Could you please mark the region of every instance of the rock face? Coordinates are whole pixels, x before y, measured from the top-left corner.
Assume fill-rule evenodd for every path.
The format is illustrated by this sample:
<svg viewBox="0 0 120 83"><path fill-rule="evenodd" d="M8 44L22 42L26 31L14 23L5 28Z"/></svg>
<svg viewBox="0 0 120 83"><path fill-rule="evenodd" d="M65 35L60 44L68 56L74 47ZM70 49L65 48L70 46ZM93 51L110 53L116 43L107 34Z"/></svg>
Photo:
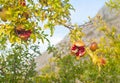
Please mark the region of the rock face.
<svg viewBox="0 0 120 83"><path fill-rule="evenodd" d="M99 15L100 15L105 22L110 26L115 26L117 27L117 31L120 32L120 14L118 14L118 12L114 10L110 10L108 7L104 6L104 7L100 9L100 10L96 16ZM80 26L83 27L83 31L86 35L87 36L83 38L83 41L88 42L86 41L90 39L91 40L96 38L98 39L102 34L96 29L98 28L96 28L89 22L87 23L86 23L83 25ZM53 58L53 54L51 53L52 54L48 54L48 52L45 52L41 55L43 56L39 56L35 58L35 59L37 66L36 70L39 72L39 71L44 65L49 63L48 59L49 60L52 56ZM62 53L60 53L64 55L69 53L70 52L69 48L71 44L70 43L69 36L66 36L61 42L56 45L56 47L61 51L62 49ZM63 47L65 48L60 48Z"/></svg>

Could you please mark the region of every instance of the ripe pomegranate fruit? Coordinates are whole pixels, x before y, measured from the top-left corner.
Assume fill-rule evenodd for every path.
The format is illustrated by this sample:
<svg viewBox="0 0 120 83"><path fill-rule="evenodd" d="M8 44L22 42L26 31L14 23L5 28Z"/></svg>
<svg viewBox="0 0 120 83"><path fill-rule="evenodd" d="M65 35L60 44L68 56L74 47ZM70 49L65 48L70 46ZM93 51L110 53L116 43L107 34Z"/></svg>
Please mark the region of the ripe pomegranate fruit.
<svg viewBox="0 0 120 83"><path fill-rule="evenodd" d="M96 42L92 42L90 46L90 50L93 51L97 51L95 50L99 47L98 46Z"/></svg>
<svg viewBox="0 0 120 83"><path fill-rule="evenodd" d="M30 31L32 30L25 30L23 25L18 25L15 29L16 34L22 39L24 40L28 40L28 39L30 36L32 32Z"/></svg>
<svg viewBox="0 0 120 83"><path fill-rule="evenodd" d="M81 57L85 54L85 45L82 41L78 41L76 42L75 42L71 48L71 50L72 54L76 55L77 58L78 56Z"/></svg>
<svg viewBox="0 0 120 83"><path fill-rule="evenodd" d="M104 66L106 63L106 62L105 58L100 58L99 61L100 65Z"/></svg>

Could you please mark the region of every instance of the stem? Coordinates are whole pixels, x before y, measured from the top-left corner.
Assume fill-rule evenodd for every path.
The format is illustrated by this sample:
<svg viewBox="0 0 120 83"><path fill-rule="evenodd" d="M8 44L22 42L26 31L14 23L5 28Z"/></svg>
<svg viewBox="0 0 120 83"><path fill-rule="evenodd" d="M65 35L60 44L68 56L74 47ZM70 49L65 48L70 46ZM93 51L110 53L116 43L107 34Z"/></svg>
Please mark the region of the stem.
<svg viewBox="0 0 120 83"><path fill-rule="evenodd" d="M65 24L65 23L58 21L59 24L61 24L70 30L72 30L74 26Z"/></svg>
<svg viewBox="0 0 120 83"><path fill-rule="evenodd" d="M73 29L72 27L74 26L68 26L70 25L63 24L64 26L70 30L74 30Z"/></svg>
<svg viewBox="0 0 120 83"><path fill-rule="evenodd" d="M64 23L58 22L59 23L63 25L70 30L73 30L74 26L72 25L68 25ZM87 22L84 24L78 26L80 27L86 27L90 25L93 25L93 22L91 21Z"/></svg>
<svg viewBox="0 0 120 83"><path fill-rule="evenodd" d="M90 48L86 48L87 53L89 54L91 58L93 57L93 53L88 49Z"/></svg>
<svg viewBox="0 0 120 83"><path fill-rule="evenodd" d="M85 27L91 25L93 25L93 22L91 21L87 22L84 24L78 26L80 27Z"/></svg>

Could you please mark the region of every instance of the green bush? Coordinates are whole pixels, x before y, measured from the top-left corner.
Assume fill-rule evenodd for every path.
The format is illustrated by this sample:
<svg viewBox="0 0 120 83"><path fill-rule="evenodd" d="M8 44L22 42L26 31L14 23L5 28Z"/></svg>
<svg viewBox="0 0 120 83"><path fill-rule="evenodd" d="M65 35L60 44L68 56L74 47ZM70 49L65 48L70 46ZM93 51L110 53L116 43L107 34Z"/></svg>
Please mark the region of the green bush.
<svg viewBox="0 0 120 83"><path fill-rule="evenodd" d="M35 64L34 59L34 54L30 53L28 48L27 48L23 45L13 45L9 50L3 51L1 52L0 57L0 82L3 83L33 83L32 80L32 78L36 75L35 66L36 68Z"/></svg>

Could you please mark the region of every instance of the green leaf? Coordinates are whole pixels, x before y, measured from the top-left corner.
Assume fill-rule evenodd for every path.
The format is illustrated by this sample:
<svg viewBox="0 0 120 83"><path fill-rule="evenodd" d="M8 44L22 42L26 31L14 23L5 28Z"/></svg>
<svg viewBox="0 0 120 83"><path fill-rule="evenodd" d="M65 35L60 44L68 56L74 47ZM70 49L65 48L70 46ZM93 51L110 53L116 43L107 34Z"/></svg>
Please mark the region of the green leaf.
<svg viewBox="0 0 120 83"><path fill-rule="evenodd" d="M55 30L54 27L50 27L51 35L49 36L53 36L54 30Z"/></svg>

